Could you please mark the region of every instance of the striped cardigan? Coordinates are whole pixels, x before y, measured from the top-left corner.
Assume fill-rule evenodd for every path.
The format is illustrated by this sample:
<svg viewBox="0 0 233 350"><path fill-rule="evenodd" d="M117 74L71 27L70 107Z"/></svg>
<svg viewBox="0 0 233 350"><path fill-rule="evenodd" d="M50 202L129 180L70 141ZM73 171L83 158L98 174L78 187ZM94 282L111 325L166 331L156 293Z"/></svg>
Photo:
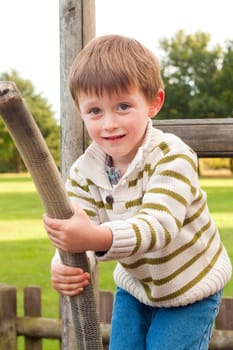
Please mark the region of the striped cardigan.
<svg viewBox="0 0 233 350"><path fill-rule="evenodd" d="M222 289L231 276L231 264L215 224L209 213L205 194L199 186L197 170L197 161L196 156L192 149L174 135L154 129L150 120L144 141L133 160L117 185L112 188L105 172L105 164L106 154L93 142L83 155L72 165L66 187L71 200L80 204L94 222L99 225L107 226L112 230L113 240L111 248L106 252L96 255L97 259L104 261L111 260L118 260L114 275L115 284L126 290L136 298L147 305L168 307L184 305L200 300Z"/></svg>

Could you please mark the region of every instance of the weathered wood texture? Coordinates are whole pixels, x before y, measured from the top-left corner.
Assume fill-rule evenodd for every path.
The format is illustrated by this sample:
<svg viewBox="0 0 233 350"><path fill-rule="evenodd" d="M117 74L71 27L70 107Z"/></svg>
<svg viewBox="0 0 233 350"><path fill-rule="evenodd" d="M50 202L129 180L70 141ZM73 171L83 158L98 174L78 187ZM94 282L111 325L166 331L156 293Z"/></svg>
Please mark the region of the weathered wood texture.
<svg viewBox="0 0 233 350"><path fill-rule="evenodd" d="M225 118L223 119L204 119L160 120L154 120L153 123L154 126L164 131L173 133L178 136L182 138L188 145L194 149L199 157L226 157L233 158L233 118Z"/></svg>
<svg viewBox="0 0 233 350"><path fill-rule="evenodd" d="M46 212L49 216L62 219L68 219L73 213L69 199L66 192L58 170L38 127L23 100L15 84L16 83L3 81L0 84L0 111L4 121L31 175L36 186ZM100 334L100 328L97 315L92 283L85 288L85 290L81 295L70 298L70 302L72 309L73 322L79 350L91 350L94 348L97 350L103 350ZM88 271L89 267L88 261L85 253L73 254L59 251L63 263L72 266L81 267L84 271ZM64 322L64 328L68 324ZM35 348L39 349L38 344ZM43 177L47 174L46 178Z"/></svg>
<svg viewBox="0 0 233 350"><path fill-rule="evenodd" d="M231 330L214 330L210 343L209 350L233 350L233 331Z"/></svg>
<svg viewBox="0 0 233 350"><path fill-rule="evenodd" d="M78 52L84 47L87 42L95 36L95 0L60 0L59 6L60 12L60 99L61 107L60 111L61 137L61 170L64 181L71 165L83 152L86 147L87 141L87 135L82 122L71 98L68 85L68 80L70 68ZM69 300L67 297L62 297L62 313L63 325L62 350L76 350L76 344Z"/></svg>
<svg viewBox="0 0 233 350"><path fill-rule="evenodd" d="M17 341L16 320L16 288L10 286L0 285L0 350L17 350Z"/></svg>
<svg viewBox="0 0 233 350"><path fill-rule="evenodd" d="M106 324L110 324L111 322L112 314L113 302L114 296L112 292L108 291L101 291L100 295L99 304L99 314L100 322Z"/></svg>
<svg viewBox="0 0 233 350"><path fill-rule="evenodd" d="M26 287L24 289L24 315L26 316L39 317L41 316L42 309L41 296L41 288L35 286L34 288ZM42 339L28 336L25 336L25 350L42 350Z"/></svg>
<svg viewBox="0 0 233 350"><path fill-rule="evenodd" d="M78 156L82 154L87 144L87 136L81 119L74 105L69 91L68 82L70 68L77 54L95 35L95 0L60 0L60 91L61 113L61 164L63 177L66 178L70 166Z"/></svg>
<svg viewBox="0 0 233 350"><path fill-rule="evenodd" d="M224 297L226 298L223 298L221 303L220 310L219 314L216 319L216 328L220 330L233 330L233 298L229 297Z"/></svg>

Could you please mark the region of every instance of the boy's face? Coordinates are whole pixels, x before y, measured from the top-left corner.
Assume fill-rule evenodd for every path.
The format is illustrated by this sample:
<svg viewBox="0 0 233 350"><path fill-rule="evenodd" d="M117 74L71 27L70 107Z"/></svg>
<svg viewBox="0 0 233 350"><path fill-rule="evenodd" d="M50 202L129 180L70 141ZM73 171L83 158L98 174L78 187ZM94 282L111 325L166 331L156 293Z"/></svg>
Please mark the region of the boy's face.
<svg viewBox="0 0 233 350"><path fill-rule="evenodd" d="M101 147L104 152L112 157L113 161L113 165L124 171L134 157L139 147L143 141L149 118L153 117L159 110L163 102L160 97L156 96L153 102L149 103L140 91L137 89L130 92L123 92L122 94L110 96L105 92L102 97L81 93L79 99L80 112L90 137L94 141Z"/></svg>

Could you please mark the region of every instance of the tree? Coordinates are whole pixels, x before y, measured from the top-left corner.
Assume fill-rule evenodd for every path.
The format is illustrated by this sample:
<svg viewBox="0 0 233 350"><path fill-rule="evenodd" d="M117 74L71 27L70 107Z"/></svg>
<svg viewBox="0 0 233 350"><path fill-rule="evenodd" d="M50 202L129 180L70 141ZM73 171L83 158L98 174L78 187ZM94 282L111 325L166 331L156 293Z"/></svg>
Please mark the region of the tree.
<svg viewBox="0 0 233 350"><path fill-rule="evenodd" d="M184 31L180 29L172 39L164 39L160 41L160 45L164 52L164 56L161 63L162 67L162 74L165 82L166 98L164 107L160 114L160 118L202 118L225 117L229 116L229 103L226 97L224 102L223 99L224 94L232 98L232 85L228 89L228 93L226 93L223 70L224 70L226 75L228 70L232 69L232 45L228 51L227 56L224 56L224 50L218 45L213 48L209 48L211 35L198 31L193 35L186 35Z"/></svg>
<svg viewBox="0 0 233 350"><path fill-rule="evenodd" d="M233 40L227 42L226 49L224 56L221 70L217 81L216 92L217 93L222 104L224 104L228 116L231 117L233 116L233 92L232 94L233 86Z"/></svg>
<svg viewBox="0 0 233 350"><path fill-rule="evenodd" d="M54 117L54 114L49 104L45 98L35 92L35 89L31 81L22 79L16 71L13 70L9 73L4 73L0 76L0 80L13 81L15 82L22 95L25 100L28 107L40 129L43 136L58 166L59 164L59 160L60 136L59 127ZM25 169L24 164L15 145L10 136L4 123L0 117L0 171L19 172Z"/></svg>

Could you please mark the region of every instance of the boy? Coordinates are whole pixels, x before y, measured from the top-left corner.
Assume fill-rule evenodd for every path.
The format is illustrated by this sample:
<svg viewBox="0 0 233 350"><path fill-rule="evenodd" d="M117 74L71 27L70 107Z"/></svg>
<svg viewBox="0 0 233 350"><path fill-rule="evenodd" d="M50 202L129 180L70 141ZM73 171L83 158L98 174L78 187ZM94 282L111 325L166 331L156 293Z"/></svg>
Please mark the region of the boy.
<svg viewBox="0 0 233 350"><path fill-rule="evenodd" d="M70 78L70 88L72 96L93 142L86 151L72 166L66 187L74 206L74 215L68 220L51 219L45 215L44 223L50 239L56 248L70 252L92 251L97 260L119 260L113 276L117 286L114 304L110 350L175 350L208 349L212 326L220 304L222 289L231 276L231 265L207 206L205 193L199 188L196 154L176 136L162 132L152 127L151 118L157 115L164 103L164 93L159 64L154 55L136 40L116 35L109 35L92 40L78 55L71 69ZM52 284L57 291L69 296L81 293L89 281L89 274L80 269L62 265L58 258L54 258L52 269Z"/></svg>

